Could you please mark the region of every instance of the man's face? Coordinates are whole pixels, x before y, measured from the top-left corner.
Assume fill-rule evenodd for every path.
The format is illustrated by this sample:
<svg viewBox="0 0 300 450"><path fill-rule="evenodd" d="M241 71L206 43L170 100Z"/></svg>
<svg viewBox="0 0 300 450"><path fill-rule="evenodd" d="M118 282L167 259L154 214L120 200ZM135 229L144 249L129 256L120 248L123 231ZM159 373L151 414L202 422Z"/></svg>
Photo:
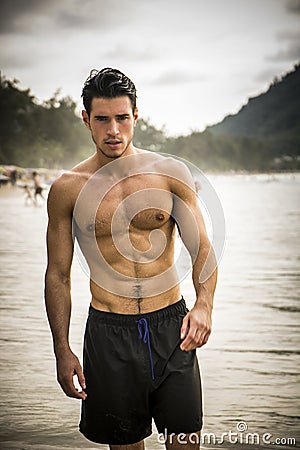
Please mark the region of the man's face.
<svg viewBox="0 0 300 450"><path fill-rule="evenodd" d="M122 96L114 98L93 98L91 105L91 112L89 118L86 110L82 112L84 123L91 132L93 140L98 150L105 156L109 158L117 158L123 155L132 144L133 132L134 126L138 118L137 109L133 112L131 102L128 96Z"/></svg>

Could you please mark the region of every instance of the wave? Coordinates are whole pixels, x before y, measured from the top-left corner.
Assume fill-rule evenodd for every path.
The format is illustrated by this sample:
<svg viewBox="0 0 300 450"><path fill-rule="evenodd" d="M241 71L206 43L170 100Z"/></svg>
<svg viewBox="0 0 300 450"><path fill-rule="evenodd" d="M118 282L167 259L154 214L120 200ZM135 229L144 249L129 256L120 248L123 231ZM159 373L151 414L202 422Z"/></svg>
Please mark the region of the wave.
<svg viewBox="0 0 300 450"><path fill-rule="evenodd" d="M300 350L278 349L249 349L239 348L241 349L234 348L236 349L230 348L210 348L210 351L226 352L233 353L261 353L265 354L286 355L300 355Z"/></svg>
<svg viewBox="0 0 300 450"><path fill-rule="evenodd" d="M280 311L298 313L300 312L300 307L296 306L278 306L274 305L264 304L263 306L268 308L275 309Z"/></svg>

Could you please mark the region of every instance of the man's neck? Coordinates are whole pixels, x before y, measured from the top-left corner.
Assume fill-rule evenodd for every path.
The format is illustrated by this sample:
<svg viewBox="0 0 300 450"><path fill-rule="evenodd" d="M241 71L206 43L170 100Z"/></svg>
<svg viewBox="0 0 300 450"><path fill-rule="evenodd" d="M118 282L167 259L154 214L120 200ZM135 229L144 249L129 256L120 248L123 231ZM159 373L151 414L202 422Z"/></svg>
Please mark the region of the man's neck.
<svg viewBox="0 0 300 450"><path fill-rule="evenodd" d="M125 158L128 156L133 155L138 153L138 150L134 147L132 143L131 143L121 155L116 157L109 157L104 154L99 148L96 148L95 159L97 160L97 164L99 168L104 166L105 165L114 161L120 160L121 158Z"/></svg>

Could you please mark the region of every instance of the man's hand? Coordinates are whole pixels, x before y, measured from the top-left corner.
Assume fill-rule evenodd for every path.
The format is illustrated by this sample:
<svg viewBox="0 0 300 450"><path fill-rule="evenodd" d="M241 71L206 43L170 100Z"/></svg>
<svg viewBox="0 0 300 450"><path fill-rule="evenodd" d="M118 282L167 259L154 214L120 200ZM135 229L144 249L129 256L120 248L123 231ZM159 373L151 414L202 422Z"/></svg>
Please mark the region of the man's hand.
<svg viewBox="0 0 300 450"><path fill-rule="evenodd" d="M57 356L57 379L61 387L67 396L70 397L85 400L87 396L85 392L86 387L84 375L80 363L78 359L71 351L67 351L61 355ZM81 393L75 388L73 378L76 375L79 383L82 389Z"/></svg>
<svg viewBox="0 0 300 450"><path fill-rule="evenodd" d="M207 342L211 332L212 323L211 319L211 315L205 308L201 308L199 307L195 307L184 317L181 329L181 338L183 340L180 346L181 350L187 351L195 349L202 346Z"/></svg>

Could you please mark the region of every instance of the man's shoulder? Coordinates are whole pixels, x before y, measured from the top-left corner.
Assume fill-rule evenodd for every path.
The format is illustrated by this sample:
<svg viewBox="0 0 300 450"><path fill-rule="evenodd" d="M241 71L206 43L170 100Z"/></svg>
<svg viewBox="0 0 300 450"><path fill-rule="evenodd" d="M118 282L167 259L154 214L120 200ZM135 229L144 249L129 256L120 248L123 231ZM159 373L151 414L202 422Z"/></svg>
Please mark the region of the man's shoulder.
<svg viewBox="0 0 300 450"><path fill-rule="evenodd" d="M81 190L85 184L89 177L88 173L83 171L84 167L75 166L76 167L68 171L63 172L53 183L51 186L48 199L58 206L66 207L72 209Z"/></svg>
<svg viewBox="0 0 300 450"><path fill-rule="evenodd" d="M90 159L88 159L81 162L68 171L64 171L54 182L52 186L52 189L59 192L66 192L70 191L75 192L83 186L92 174L91 168Z"/></svg>
<svg viewBox="0 0 300 450"><path fill-rule="evenodd" d="M161 170L167 173L174 174L182 175L191 174L187 166L184 162L170 154L158 153L150 151L144 150L139 150L138 155L142 156L141 161L143 165L145 160L147 162L158 170Z"/></svg>
<svg viewBox="0 0 300 450"><path fill-rule="evenodd" d="M190 171L187 165L182 161L176 158L171 155L163 154L165 155L159 155L160 157L155 162L155 166L157 171L163 175L168 177L174 181L179 181L191 187L195 185Z"/></svg>
<svg viewBox="0 0 300 450"><path fill-rule="evenodd" d="M61 174L53 183L50 190L60 192L58 191L64 192L74 188L74 186L78 185L79 182L82 182L83 177L81 173L71 170L70 171L66 171Z"/></svg>

